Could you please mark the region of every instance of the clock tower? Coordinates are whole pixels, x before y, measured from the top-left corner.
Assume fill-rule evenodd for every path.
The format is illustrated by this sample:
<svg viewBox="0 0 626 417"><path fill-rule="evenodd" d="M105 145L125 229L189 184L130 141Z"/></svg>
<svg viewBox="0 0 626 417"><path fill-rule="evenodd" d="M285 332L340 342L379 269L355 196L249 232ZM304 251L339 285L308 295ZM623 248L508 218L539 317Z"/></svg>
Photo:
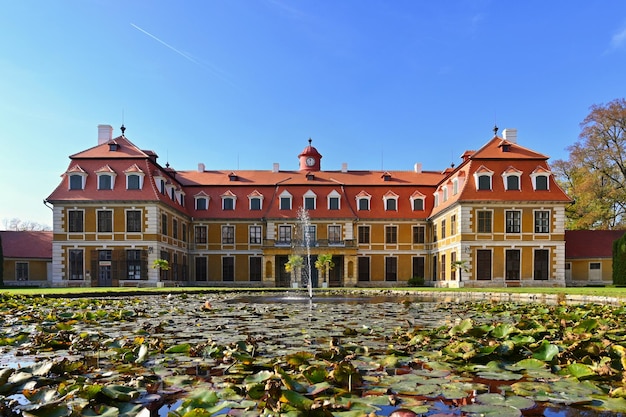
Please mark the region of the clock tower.
<svg viewBox="0 0 626 417"><path fill-rule="evenodd" d="M312 139L308 139L309 144L298 156L300 163L299 170L308 172L321 170L321 161L322 155L318 152L316 148L311 145Z"/></svg>

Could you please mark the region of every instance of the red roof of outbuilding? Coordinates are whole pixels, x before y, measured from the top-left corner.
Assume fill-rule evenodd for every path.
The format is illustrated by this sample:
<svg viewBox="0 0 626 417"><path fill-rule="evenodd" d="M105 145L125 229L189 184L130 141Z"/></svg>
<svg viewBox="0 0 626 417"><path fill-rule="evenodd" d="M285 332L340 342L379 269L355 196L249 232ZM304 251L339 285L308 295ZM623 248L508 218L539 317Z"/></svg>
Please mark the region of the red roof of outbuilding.
<svg viewBox="0 0 626 417"><path fill-rule="evenodd" d="M52 249L53 231L1 231L3 255L6 258L25 258L52 259Z"/></svg>
<svg viewBox="0 0 626 417"><path fill-rule="evenodd" d="M565 230L566 251L565 256L566 259L584 258L612 258L612 248L613 242L623 236L626 230Z"/></svg>

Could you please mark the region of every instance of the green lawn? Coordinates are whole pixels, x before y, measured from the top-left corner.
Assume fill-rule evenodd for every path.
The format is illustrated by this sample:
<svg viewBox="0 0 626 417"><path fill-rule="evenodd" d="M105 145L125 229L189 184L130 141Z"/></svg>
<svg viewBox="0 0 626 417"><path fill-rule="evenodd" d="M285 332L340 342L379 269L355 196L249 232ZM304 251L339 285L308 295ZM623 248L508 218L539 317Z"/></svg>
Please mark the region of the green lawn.
<svg viewBox="0 0 626 417"><path fill-rule="evenodd" d="M330 291L338 293L353 292L370 293L374 294L383 291L433 292L457 292L461 293L470 292L477 292L523 294L556 294L590 296L626 298L626 287L578 287L556 288L526 287L502 288L487 288L483 289L471 288L443 288L421 287L368 288L349 288L315 289L315 293L326 293ZM285 288L252 288L230 287L169 287L157 288L153 287L145 288L111 287L93 287L89 288L0 288L0 292L27 295L71 296L88 295L118 295L191 292L197 293L242 292L284 292L289 290Z"/></svg>

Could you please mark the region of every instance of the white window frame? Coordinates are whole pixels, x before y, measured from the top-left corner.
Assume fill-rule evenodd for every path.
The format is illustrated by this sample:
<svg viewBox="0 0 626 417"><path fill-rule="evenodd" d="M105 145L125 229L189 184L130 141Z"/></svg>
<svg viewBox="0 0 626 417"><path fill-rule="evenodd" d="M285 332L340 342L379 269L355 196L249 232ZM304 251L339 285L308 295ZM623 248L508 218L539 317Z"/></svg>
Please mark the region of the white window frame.
<svg viewBox="0 0 626 417"><path fill-rule="evenodd" d="M388 195L384 195L383 197L384 207L385 211L396 211L396 213L399 209L399 197L393 193L388 193ZM395 202L395 209L389 209L387 204L389 200L394 200Z"/></svg>
<svg viewBox="0 0 626 417"><path fill-rule="evenodd" d="M195 210L198 210L205 211L209 209L209 204L210 200L209 196L203 195L197 195L195 196L194 197L194 204ZM205 201L205 208L199 208L198 206L198 202L200 201Z"/></svg>
<svg viewBox="0 0 626 417"><path fill-rule="evenodd" d="M458 178L454 178L452 181L452 194L454 195L458 194L458 189L459 183Z"/></svg>
<svg viewBox="0 0 626 417"><path fill-rule="evenodd" d="M502 175L504 188L506 191L520 191L522 190L521 185L521 172L510 170L512 171L506 172L505 171ZM509 186L508 181L509 177L517 177L518 184L518 188L516 189L509 189Z"/></svg>
<svg viewBox="0 0 626 417"><path fill-rule="evenodd" d="M97 177L97 186L98 190L114 190L116 174L111 172L103 172L99 173L96 173ZM101 186L100 182L101 178L106 176L110 178L110 185L111 185L110 189L105 189L101 188Z"/></svg>
<svg viewBox="0 0 626 417"><path fill-rule="evenodd" d="M293 208L293 196L289 192L285 190L279 196L279 210L292 210ZM283 208L282 203L283 199L288 199L289 203L289 208Z"/></svg>
<svg viewBox="0 0 626 417"><path fill-rule="evenodd" d="M305 194L304 192L302 203L302 207L306 209L315 210L317 207L317 196L312 190L308 190ZM306 207L306 203L307 199L312 199L313 201L313 208L308 208Z"/></svg>
<svg viewBox="0 0 626 417"><path fill-rule="evenodd" d="M71 182L72 182L71 178L76 176L81 177L81 186L80 190L84 190L85 188L87 173L75 172L73 172L68 174L68 190L76 190L76 188L71 188Z"/></svg>
<svg viewBox="0 0 626 417"><path fill-rule="evenodd" d="M134 190L142 190L143 188L143 183L145 174L144 174L140 172L130 172L125 174L126 176L126 188L127 190L131 190L129 187L129 180L131 176L138 176L138 188L136 189L131 189Z"/></svg>
<svg viewBox="0 0 626 417"><path fill-rule="evenodd" d="M331 211L331 200L333 199L337 199L337 207L336 211L341 209L341 194L339 193L335 190L332 191L332 192L328 194L327 199L327 209Z"/></svg>
<svg viewBox="0 0 626 417"><path fill-rule="evenodd" d="M551 174L547 172L541 172L535 173L531 173L530 175L534 191L549 191L550 189L550 183L549 179ZM546 190L538 190L537 187L537 178L540 177L545 177L546 179Z"/></svg>
<svg viewBox="0 0 626 417"><path fill-rule="evenodd" d="M478 171L473 174L474 175L475 187L477 191L489 191L493 190L493 171L491 171L483 167L481 167ZM481 190L479 186L480 182L480 177L482 177L485 176L489 178L489 186L488 190L484 189Z"/></svg>
<svg viewBox="0 0 626 417"><path fill-rule="evenodd" d="M539 234L543 235L548 234L550 233L551 215L551 211L546 209L538 209L533 211L534 231L535 234ZM548 213L546 229L546 231L537 231L538 223L538 213Z"/></svg>

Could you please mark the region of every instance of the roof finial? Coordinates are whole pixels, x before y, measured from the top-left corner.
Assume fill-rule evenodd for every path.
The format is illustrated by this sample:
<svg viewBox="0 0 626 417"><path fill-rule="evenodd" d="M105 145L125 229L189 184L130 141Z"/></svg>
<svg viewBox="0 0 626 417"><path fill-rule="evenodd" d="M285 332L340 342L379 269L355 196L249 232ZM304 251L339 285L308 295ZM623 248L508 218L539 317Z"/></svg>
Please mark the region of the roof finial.
<svg viewBox="0 0 626 417"><path fill-rule="evenodd" d="M122 133L122 135L123 137L126 129L124 125L125 124L122 124L120 129Z"/></svg>
<svg viewBox="0 0 626 417"><path fill-rule="evenodd" d="M309 145L310 146L311 146L312 140L311 138L308 139Z"/></svg>
<svg viewBox="0 0 626 417"><path fill-rule="evenodd" d="M494 136L497 136L498 129L497 125L494 125L493 132L494 130Z"/></svg>

